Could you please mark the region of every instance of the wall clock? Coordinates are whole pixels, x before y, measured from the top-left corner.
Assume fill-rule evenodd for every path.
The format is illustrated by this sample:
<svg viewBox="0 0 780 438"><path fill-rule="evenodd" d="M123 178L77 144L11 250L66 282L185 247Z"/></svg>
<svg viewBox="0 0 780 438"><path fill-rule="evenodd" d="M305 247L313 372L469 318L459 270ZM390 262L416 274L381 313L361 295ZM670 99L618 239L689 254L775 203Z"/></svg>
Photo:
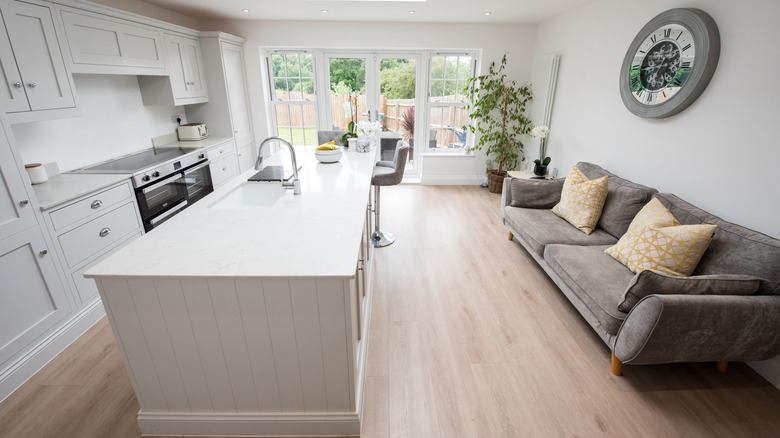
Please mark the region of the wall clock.
<svg viewBox="0 0 780 438"><path fill-rule="evenodd" d="M699 97L709 83L717 66L720 52L720 36L716 23L707 13L695 8L679 8L665 11L654 18L643 27L631 43L622 64L619 83L621 97L628 110L638 116L648 118L664 118L679 113Z"/></svg>

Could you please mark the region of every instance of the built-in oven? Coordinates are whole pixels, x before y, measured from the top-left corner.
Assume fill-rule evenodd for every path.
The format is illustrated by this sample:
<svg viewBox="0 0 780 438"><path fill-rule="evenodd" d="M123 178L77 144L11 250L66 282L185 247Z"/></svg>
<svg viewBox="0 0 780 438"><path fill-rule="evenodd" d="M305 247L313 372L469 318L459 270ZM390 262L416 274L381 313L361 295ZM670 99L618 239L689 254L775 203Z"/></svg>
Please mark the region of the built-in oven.
<svg viewBox="0 0 780 438"><path fill-rule="evenodd" d="M191 204L201 199L214 191L210 170L210 162L207 161L184 170L183 175L184 182L187 195L188 204Z"/></svg>
<svg viewBox="0 0 780 438"><path fill-rule="evenodd" d="M149 231L169 218L176 212L187 206L187 190L182 172L177 172L167 177L136 189L136 196L142 220L143 220L145 230Z"/></svg>

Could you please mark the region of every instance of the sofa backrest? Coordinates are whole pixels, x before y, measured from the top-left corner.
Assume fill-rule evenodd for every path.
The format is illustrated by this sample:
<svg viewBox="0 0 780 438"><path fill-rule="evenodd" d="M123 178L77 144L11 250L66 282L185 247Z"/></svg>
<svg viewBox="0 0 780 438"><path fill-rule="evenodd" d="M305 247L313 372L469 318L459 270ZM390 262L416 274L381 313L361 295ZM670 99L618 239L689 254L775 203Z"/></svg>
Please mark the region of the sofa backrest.
<svg viewBox="0 0 780 438"><path fill-rule="evenodd" d="M608 194L597 226L603 229L616 238L622 237L628 229L632 220L645 204L650 201L657 190L650 187L634 183L611 173L596 164L580 162L575 165L587 178L593 179L608 175Z"/></svg>
<svg viewBox="0 0 780 438"><path fill-rule="evenodd" d="M685 225L706 223L718 225L714 236L693 274L694 275L739 274L756 276L769 281L763 293L777 293L780 286L780 240L768 236L753 230L726 221L686 202L673 194L660 193L655 195L669 210L678 221Z"/></svg>

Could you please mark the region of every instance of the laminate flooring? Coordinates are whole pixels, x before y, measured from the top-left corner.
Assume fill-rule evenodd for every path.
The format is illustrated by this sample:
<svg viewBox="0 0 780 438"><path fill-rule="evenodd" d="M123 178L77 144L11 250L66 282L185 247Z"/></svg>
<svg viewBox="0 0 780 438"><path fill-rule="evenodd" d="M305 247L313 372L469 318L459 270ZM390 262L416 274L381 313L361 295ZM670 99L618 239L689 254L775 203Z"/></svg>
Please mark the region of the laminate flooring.
<svg viewBox="0 0 780 438"><path fill-rule="evenodd" d="M719 373L712 364L678 364L647 366L624 366L623 378L611 375L608 349L522 247L506 238L507 233L499 218L500 196L472 186L398 186L382 189L382 226L398 236L395 245L375 251L375 278L365 392L363 438L536 437L780 437L780 391L743 363L731 363L727 373ZM0 405L0 437L137 437L141 434L135 422L138 405L106 319L102 320Z"/></svg>

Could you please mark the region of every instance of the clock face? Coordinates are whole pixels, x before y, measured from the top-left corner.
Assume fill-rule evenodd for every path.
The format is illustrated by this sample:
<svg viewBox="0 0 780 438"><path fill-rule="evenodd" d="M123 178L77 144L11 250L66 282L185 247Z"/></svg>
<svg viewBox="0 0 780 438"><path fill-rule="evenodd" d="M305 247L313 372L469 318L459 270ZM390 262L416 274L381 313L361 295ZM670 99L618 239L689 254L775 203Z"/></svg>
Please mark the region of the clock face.
<svg viewBox="0 0 780 438"><path fill-rule="evenodd" d="M623 61L619 78L620 96L627 109L637 116L647 118L662 118L674 115L685 109L701 95L712 77L716 68L720 52L720 34L713 18L699 9L689 8L679 8L666 11L658 15L645 25L630 44Z"/></svg>
<svg viewBox="0 0 780 438"><path fill-rule="evenodd" d="M629 83L632 96L640 103L646 105L657 105L665 102L679 92L687 81L694 66L696 49L693 36L687 28L678 24L670 24L657 29L645 38L634 55L629 71Z"/></svg>

